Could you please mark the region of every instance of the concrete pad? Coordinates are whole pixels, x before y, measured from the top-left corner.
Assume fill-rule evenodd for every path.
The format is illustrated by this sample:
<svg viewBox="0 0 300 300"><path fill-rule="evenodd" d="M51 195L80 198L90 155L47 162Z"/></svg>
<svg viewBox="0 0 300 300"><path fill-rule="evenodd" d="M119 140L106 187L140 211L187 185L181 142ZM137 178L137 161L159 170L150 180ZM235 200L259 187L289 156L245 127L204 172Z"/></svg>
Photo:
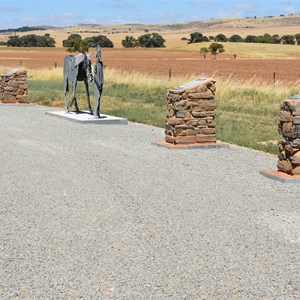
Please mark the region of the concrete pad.
<svg viewBox="0 0 300 300"><path fill-rule="evenodd" d="M87 111L81 111L78 113L72 111L68 113L66 113L63 111L47 111L46 113L47 115L65 119L69 121L88 124L92 124L111 125L126 125L128 124L128 120L124 118L117 117L103 114L100 114L100 118L98 119L96 118Z"/></svg>
<svg viewBox="0 0 300 300"><path fill-rule="evenodd" d="M156 141L151 143L154 145L156 145L158 146L167 148L172 149L204 149L223 148L229 148L229 144L220 141L212 142L199 143L187 144L173 144L163 141Z"/></svg>
<svg viewBox="0 0 300 300"><path fill-rule="evenodd" d="M260 174L268 178L279 181L283 183L300 183L300 175L290 175L279 171L273 170L262 170L264 171L260 171Z"/></svg>
<svg viewBox="0 0 300 300"><path fill-rule="evenodd" d="M36 104L34 103L6 103L2 102L1 104L0 102L0 106L36 106Z"/></svg>

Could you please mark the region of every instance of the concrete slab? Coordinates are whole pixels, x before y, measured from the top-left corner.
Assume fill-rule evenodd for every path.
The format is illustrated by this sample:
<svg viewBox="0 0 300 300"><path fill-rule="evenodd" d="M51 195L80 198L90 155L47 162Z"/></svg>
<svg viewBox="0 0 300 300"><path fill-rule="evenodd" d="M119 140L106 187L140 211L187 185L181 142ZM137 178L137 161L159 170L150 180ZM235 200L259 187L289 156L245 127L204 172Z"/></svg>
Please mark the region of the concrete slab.
<svg viewBox="0 0 300 300"><path fill-rule="evenodd" d="M100 118L98 119L97 119L87 111L80 111L79 113L73 112L66 113L63 111L47 111L46 113L47 115L65 119L69 121L88 124L92 124L111 125L126 125L128 124L128 120L124 118L117 117L103 114L100 114Z"/></svg>
<svg viewBox="0 0 300 300"><path fill-rule="evenodd" d="M0 106L36 106L36 104L32 103L6 103L2 102L1 104L0 102Z"/></svg>
<svg viewBox="0 0 300 300"><path fill-rule="evenodd" d="M212 142L187 144L173 144L163 141L154 141L156 142L152 142L152 144L158 146L167 148L172 149L207 149L220 148L224 148L228 147L229 149L229 144L220 141L216 141L215 143Z"/></svg>
<svg viewBox="0 0 300 300"><path fill-rule="evenodd" d="M283 183L300 183L300 175L290 175L279 171L273 170L262 170L264 171L260 171L260 174L268 178L279 181Z"/></svg>

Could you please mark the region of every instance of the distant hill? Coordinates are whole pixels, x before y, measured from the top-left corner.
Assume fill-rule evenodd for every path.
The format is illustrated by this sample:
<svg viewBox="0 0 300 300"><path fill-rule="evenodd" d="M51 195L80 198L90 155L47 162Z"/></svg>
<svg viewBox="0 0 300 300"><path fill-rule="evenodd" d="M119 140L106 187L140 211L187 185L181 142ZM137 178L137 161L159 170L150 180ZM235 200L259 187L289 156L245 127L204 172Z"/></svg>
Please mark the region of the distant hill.
<svg viewBox="0 0 300 300"><path fill-rule="evenodd" d="M0 33L11 33L24 32L37 31L42 30L46 30L54 27L46 26L38 26L34 27L26 26L22 26L24 27L14 28L4 29L0 30Z"/></svg>
<svg viewBox="0 0 300 300"><path fill-rule="evenodd" d="M182 37L189 38L190 33L197 31L202 33L208 36L222 33L229 37L235 33L245 38L248 35L261 35L265 33L283 35L300 33L300 15L283 15L279 16L254 17L244 18L213 19L188 22L164 24L82 24L83 23L71 26L63 27L40 26L30 27L26 26L14 29L6 29L0 31L0 42L6 42L9 35L13 34L22 36L31 31L32 34L43 35L48 32L56 41L57 47L62 47L62 41L71 34L75 33L80 34L83 38L98 35L106 35L114 43L116 48L121 47L121 41L127 34L136 37L146 32L158 32L167 40L166 44L167 48L181 48L184 42L180 41Z"/></svg>

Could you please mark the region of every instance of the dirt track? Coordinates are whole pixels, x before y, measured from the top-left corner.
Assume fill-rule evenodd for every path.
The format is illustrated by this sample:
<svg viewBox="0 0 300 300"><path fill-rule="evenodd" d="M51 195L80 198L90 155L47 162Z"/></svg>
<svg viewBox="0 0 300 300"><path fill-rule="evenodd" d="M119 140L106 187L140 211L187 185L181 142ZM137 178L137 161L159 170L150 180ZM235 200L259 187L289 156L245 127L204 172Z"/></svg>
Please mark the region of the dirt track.
<svg viewBox="0 0 300 300"><path fill-rule="evenodd" d="M232 76L237 79L249 79L255 77L262 79L267 82L273 82L275 72L276 80L293 82L300 79L300 60L292 59L244 59L237 57L235 60L232 55L226 54L219 55L216 59L209 54L205 60L199 53L178 51L169 51L153 49L103 49L103 59L104 63L107 67L118 68L127 71L136 71L157 76L169 76L169 68L171 68L172 76L192 75L190 74L211 76L215 74L222 76ZM50 49L32 48L24 49L0 48L0 66L5 67L11 67L22 66L30 69L47 68L61 67L63 63L63 58L66 54L65 49Z"/></svg>

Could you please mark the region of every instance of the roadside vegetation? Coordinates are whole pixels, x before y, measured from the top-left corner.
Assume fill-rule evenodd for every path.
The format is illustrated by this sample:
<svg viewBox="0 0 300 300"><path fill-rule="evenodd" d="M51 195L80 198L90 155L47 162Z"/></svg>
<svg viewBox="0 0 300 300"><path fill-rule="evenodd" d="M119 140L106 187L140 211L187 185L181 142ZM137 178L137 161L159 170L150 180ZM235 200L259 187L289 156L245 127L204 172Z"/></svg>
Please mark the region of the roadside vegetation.
<svg viewBox="0 0 300 300"><path fill-rule="evenodd" d="M271 153L277 154L277 142L278 136L277 131L279 107L283 100L292 95L300 93L300 81L290 86L277 82L273 84L267 84L255 79L239 82L217 77L217 107L216 112L217 138L223 141ZM168 89L189 81L195 77L174 78L170 81L135 73L128 73L106 68L105 73L105 84L101 104L101 112L127 118L134 122L138 122L164 128L166 94ZM62 69L56 69L51 72L39 70L29 71L29 102L56 107L64 107ZM77 98L81 109L86 109L86 99L84 85L79 81ZM93 88L90 84L91 97L93 97ZM71 91L68 96L71 97Z"/></svg>

